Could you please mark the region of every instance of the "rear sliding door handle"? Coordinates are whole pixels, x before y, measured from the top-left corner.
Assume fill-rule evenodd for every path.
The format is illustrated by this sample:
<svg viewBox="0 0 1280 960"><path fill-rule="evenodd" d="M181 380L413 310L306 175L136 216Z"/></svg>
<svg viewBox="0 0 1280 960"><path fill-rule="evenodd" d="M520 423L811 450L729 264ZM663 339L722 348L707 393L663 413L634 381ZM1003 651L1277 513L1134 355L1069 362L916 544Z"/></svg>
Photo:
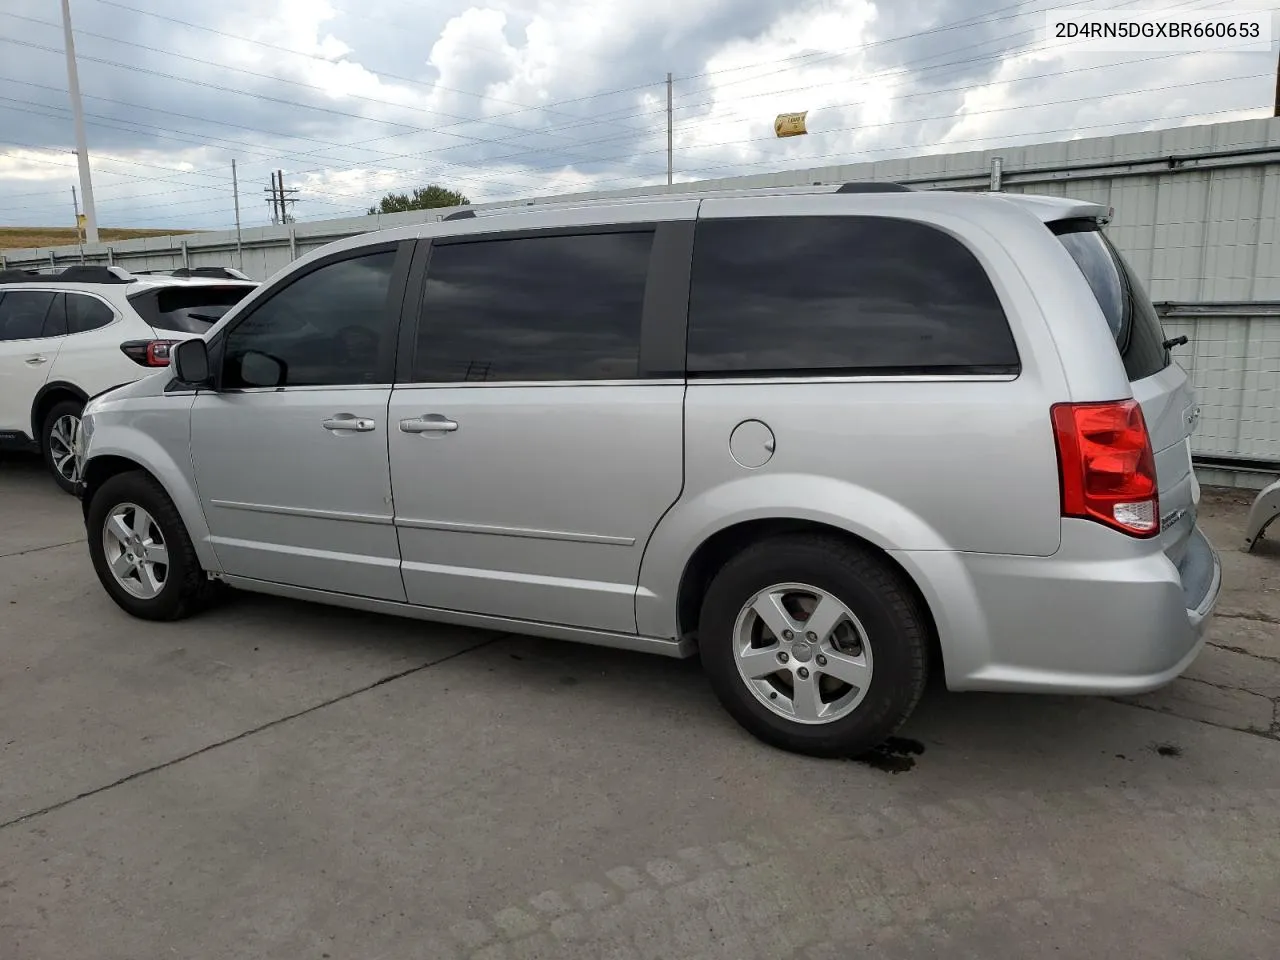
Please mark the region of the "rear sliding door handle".
<svg viewBox="0 0 1280 960"><path fill-rule="evenodd" d="M323 421L323 427L328 430L335 431L369 432L375 430L375 423L372 419L356 417L349 414L342 414Z"/></svg>
<svg viewBox="0 0 1280 960"><path fill-rule="evenodd" d="M26 364L34 366L46 363L47 362L47 358L43 356L38 355L27 358L25 361Z"/></svg>
<svg viewBox="0 0 1280 960"><path fill-rule="evenodd" d="M458 428L458 423L438 414L430 414L419 418L402 419L399 423L399 429L403 432L412 434L455 432Z"/></svg>

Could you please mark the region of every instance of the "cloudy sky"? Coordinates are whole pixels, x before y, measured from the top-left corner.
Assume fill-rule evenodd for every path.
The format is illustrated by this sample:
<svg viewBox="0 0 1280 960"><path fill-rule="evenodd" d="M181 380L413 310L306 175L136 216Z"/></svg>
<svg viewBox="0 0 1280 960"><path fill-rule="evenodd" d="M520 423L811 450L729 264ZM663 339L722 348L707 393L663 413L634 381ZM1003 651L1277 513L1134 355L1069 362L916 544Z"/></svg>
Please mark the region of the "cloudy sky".
<svg viewBox="0 0 1280 960"><path fill-rule="evenodd" d="M99 223L103 226L227 228L234 224L230 163L237 160L244 226L269 222L265 190L276 167L297 191L296 218L308 220L360 214L383 193L436 182L461 191L474 201L666 182L666 72L673 72L675 171L682 180L1269 116L1275 88L1276 53L1086 54L1046 43L1045 10L1094 9L1228 12L1273 10L1274 0L796 0L221 0L214 5L152 0L71 0ZM72 225L70 188L77 181L59 0L0 0L0 225ZM808 109L810 136L778 140L772 134L775 114Z"/></svg>

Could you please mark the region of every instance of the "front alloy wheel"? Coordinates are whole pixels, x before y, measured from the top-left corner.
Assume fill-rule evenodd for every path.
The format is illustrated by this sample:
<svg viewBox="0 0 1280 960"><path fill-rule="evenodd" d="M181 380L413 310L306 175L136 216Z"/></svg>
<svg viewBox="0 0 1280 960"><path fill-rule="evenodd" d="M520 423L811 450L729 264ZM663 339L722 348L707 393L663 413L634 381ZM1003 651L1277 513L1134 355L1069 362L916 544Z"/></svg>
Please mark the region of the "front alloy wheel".
<svg viewBox="0 0 1280 960"><path fill-rule="evenodd" d="M109 512L102 530L104 555L115 582L130 595L141 600L154 599L163 589L167 580L169 560L163 534L149 513L143 508L132 503L121 503Z"/></svg>
<svg viewBox="0 0 1280 960"><path fill-rule="evenodd" d="M154 478L140 470L112 475L88 493L87 525L89 554L100 582L115 603L135 617L148 620L169 621L182 619L208 606L220 593L217 583L209 579L201 567L192 540L173 501Z"/></svg>

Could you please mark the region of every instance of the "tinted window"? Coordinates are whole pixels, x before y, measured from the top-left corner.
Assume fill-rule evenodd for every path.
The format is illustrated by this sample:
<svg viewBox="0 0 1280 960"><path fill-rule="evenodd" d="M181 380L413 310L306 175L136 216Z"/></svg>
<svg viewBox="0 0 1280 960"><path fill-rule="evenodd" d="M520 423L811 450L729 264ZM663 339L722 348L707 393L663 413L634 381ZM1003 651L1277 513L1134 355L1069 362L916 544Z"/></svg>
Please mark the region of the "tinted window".
<svg viewBox="0 0 1280 960"><path fill-rule="evenodd" d="M1121 354L1129 380L1135 381L1158 373L1171 363L1170 352L1164 347L1165 335L1158 316L1141 282L1123 257L1093 221L1070 221L1054 224L1053 229L1085 277L1106 319Z"/></svg>
<svg viewBox="0 0 1280 960"><path fill-rule="evenodd" d="M569 236L551 236L440 245L432 249L423 301L414 377L417 382L628 379L638 377L641 316L653 232L647 231Z"/></svg>
<svg viewBox="0 0 1280 960"><path fill-rule="evenodd" d="M67 310L66 306L67 294L58 293L55 297L45 317L41 336L45 338L57 337L66 335L68 331Z"/></svg>
<svg viewBox="0 0 1280 960"><path fill-rule="evenodd" d="M67 331L72 334L87 332L107 325L115 319L115 314L109 306L97 298L68 292L66 296Z"/></svg>
<svg viewBox="0 0 1280 960"><path fill-rule="evenodd" d="M331 385L389 382L393 317L388 303L395 252L385 251L328 264L300 277L253 309L228 333L223 372L224 387ZM263 371L278 370L281 377L264 382Z"/></svg>
<svg viewBox="0 0 1280 960"><path fill-rule="evenodd" d="M0 302L0 341L9 340L35 339L42 336L45 318L56 296L53 292L14 290L8 290Z"/></svg>
<svg viewBox="0 0 1280 960"><path fill-rule="evenodd" d="M149 325L158 329L192 333L204 333L233 306L245 298L255 288L247 285L229 286L201 285L197 286L171 286L155 288L130 297L132 306Z"/></svg>
<svg viewBox="0 0 1280 960"><path fill-rule="evenodd" d="M701 221L696 228L688 334L688 368L691 374L731 374L791 372L935 372L1000 373L1018 370L1016 347L994 289L977 259L957 240L923 224L878 217L789 217Z"/></svg>

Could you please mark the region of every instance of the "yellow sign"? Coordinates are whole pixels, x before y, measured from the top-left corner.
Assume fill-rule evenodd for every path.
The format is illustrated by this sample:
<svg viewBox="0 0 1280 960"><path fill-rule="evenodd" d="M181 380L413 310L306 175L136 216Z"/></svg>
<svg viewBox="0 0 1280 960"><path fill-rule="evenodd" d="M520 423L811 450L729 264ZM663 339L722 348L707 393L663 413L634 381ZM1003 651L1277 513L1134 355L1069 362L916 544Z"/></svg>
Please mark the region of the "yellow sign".
<svg viewBox="0 0 1280 960"><path fill-rule="evenodd" d="M780 138L807 134L806 121L807 111L797 113L779 114L775 120L775 135Z"/></svg>
<svg viewBox="0 0 1280 960"><path fill-rule="evenodd" d="M77 214L76 218L77 220L77 227L85 227L87 220L87 215L83 214Z"/></svg>

